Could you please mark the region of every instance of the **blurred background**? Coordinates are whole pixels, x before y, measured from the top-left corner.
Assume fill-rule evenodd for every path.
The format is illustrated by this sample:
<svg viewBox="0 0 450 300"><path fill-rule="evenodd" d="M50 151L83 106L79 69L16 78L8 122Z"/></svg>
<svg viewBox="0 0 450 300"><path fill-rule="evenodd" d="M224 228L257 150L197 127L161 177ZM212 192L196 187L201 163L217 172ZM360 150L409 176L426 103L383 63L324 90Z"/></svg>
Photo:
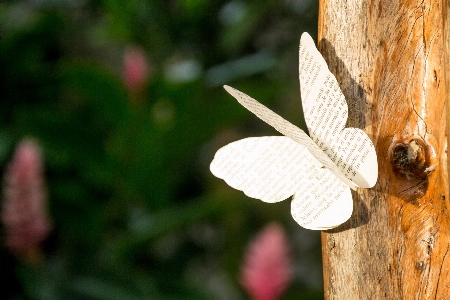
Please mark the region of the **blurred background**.
<svg viewBox="0 0 450 300"><path fill-rule="evenodd" d="M320 233L301 228L290 216L290 201L269 204L247 197L210 173L209 165L216 151L226 144L245 137L279 134L236 102L221 86L228 84L254 97L293 123L304 129L298 82L298 44L301 33L307 31L317 40L317 0L215 0L125 1L115 0L24 0L0 2L0 165L2 176L0 271L0 299L323 299ZM267 261L274 261L268 283L261 283L260 267ZM258 286L268 287L273 283L272 297L258 296Z"/></svg>

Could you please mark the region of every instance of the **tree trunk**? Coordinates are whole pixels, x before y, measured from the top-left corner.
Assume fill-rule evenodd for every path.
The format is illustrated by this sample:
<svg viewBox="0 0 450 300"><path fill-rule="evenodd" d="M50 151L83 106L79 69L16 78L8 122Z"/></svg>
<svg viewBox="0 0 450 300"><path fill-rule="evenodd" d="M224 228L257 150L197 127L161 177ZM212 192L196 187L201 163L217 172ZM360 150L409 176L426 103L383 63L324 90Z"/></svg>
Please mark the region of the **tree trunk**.
<svg viewBox="0 0 450 300"><path fill-rule="evenodd" d="M443 16L446 10L441 1L397 0L321 0L319 11L319 48L329 65L331 72L335 74L349 105L349 115L348 126L361 128L367 132L375 145L378 157L379 178L376 186L371 189L361 189L353 193L354 203L354 213L350 220L337 228L322 233L322 247L325 299L450 299L449 202L449 191L447 165L445 53Z"/></svg>

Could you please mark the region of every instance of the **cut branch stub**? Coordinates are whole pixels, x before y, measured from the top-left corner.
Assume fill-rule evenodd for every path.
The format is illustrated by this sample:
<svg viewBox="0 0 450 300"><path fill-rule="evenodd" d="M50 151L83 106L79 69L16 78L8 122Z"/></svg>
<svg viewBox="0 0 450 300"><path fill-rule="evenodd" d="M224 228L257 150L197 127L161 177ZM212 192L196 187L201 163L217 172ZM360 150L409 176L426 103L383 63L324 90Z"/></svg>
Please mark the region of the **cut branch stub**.
<svg viewBox="0 0 450 300"><path fill-rule="evenodd" d="M431 166L431 159L433 151L431 146L427 145L420 139L411 139L407 142L398 142L393 148L391 156L392 156L391 161L394 169L394 173L400 178L408 180L413 180L415 179L424 180L430 172L434 170L435 166Z"/></svg>
<svg viewBox="0 0 450 300"><path fill-rule="evenodd" d="M434 151L431 145L427 145L422 139L417 138L407 139L408 140L399 141L393 145L389 151L390 160L393 168L393 172L400 181L404 183L405 188L398 193L404 201L413 202L420 198L426 194L428 187L428 176L436 167L436 165L431 165L434 157Z"/></svg>

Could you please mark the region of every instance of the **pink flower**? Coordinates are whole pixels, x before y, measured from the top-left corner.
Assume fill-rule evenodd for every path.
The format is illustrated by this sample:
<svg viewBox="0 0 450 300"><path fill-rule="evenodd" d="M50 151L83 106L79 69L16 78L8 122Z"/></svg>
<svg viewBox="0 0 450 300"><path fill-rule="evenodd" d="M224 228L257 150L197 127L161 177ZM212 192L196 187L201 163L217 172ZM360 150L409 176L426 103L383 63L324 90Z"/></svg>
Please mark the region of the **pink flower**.
<svg viewBox="0 0 450 300"><path fill-rule="evenodd" d="M148 78L148 66L146 57L144 52L141 48L135 47L129 47L125 49L123 65L123 79L126 86L131 93L139 93L142 89Z"/></svg>
<svg viewBox="0 0 450 300"><path fill-rule="evenodd" d="M4 185L3 189L4 197L2 208L1 216L5 229L6 244L12 253L20 257L30 255L48 235L51 229L46 210L47 192L44 185L42 160L39 146L33 140L24 139L17 147L11 161L7 167L4 177Z"/></svg>
<svg viewBox="0 0 450 300"><path fill-rule="evenodd" d="M282 227L277 224L273 223L266 226L249 245L245 257L245 261L241 271L241 284L253 300L273 300L278 299L287 287L291 279L292 273L290 250L288 245L286 236Z"/></svg>

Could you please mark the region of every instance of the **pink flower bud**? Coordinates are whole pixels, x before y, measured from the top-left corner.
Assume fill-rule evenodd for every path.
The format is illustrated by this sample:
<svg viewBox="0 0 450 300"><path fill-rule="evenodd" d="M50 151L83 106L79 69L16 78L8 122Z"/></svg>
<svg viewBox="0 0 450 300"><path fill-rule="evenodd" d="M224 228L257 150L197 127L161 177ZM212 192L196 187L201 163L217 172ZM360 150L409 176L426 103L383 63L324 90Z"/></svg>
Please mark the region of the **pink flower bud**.
<svg viewBox="0 0 450 300"><path fill-rule="evenodd" d="M285 233L282 227L277 224L273 223L266 226L249 245L245 255L245 261L241 271L241 284L253 300L274 300L278 299L287 287L291 279L292 273L290 251Z"/></svg>
<svg viewBox="0 0 450 300"><path fill-rule="evenodd" d="M12 253L20 257L28 255L35 250L48 235L51 228L46 211L47 193L46 189L44 185L42 160L39 146L34 141L25 139L17 147L11 161L7 167L4 176L4 185L3 189L4 197L2 208L1 216L5 229L6 244Z"/></svg>
<svg viewBox="0 0 450 300"><path fill-rule="evenodd" d="M123 79L126 86L131 93L139 93L142 89L148 78L148 66L146 57L144 52L141 48L135 47L129 47L125 49L123 65Z"/></svg>

